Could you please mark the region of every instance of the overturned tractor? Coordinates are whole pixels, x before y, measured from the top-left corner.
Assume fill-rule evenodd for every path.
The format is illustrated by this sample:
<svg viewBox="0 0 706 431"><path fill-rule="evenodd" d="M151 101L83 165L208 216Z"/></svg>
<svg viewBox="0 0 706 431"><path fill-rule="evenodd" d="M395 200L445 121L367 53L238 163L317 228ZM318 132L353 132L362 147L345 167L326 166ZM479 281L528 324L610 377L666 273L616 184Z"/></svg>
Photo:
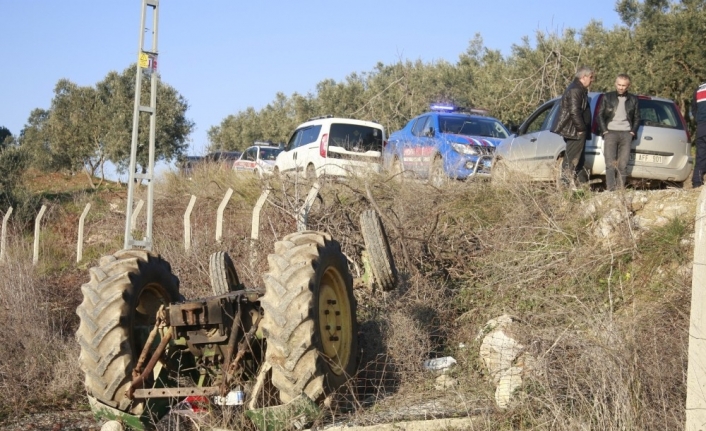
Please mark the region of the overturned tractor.
<svg viewBox="0 0 706 431"><path fill-rule="evenodd" d="M101 259L98 266L90 269L90 281L82 286L83 301L77 310L80 320L77 337L81 347L80 362L90 403L96 417L100 419L116 419L131 428L148 428L186 397L200 397L215 405L244 405L254 423L266 417L261 410L276 404L289 404L302 399L314 406L342 386L355 374L357 363L357 337L356 304L348 262L338 243L324 232L302 231L287 236L275 243L274 252L268 256L269 270L263 275L264 289L249 288L241 284L231 258L224 252L213 253L209 263L213 296L187 301L179 294L179 282L166 260L144 250L123 250ZM366 246L364 266L371 270L364 278L387 291L395 286L396 274L386 237L376 213L370 209L361 215L361 227ZM297 409L309 405L298 402Z"/></svg>

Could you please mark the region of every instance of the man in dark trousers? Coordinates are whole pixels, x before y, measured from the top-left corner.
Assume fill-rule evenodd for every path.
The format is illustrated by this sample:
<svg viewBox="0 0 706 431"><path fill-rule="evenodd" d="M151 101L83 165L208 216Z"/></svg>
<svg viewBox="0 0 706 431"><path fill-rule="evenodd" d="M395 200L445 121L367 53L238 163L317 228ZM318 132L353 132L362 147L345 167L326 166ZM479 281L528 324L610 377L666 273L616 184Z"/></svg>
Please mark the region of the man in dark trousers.
<svg viewBox="0 0 706 431"><path fill-rule="evenodd" d="M604 141L604 154L606 169L606 187L608 191L613 191L617 188L622 188L626 185L627 167L630 155L631 143L636 136L640 121L637 96L628 92L631 81L627 74L619 74L615 81L616 91L607 92L602 97L598 113L598 127Z"/></svg>
<svg viewBox="0 0 706 431"><path fill-rule="evenodd" d="M694 166L694 170L692 180L692 186L696 188L703 185L703 177L706 172L706 82L703 82L695 91L692 103L692 113L697 124L696 139L696 158Z"/></svg>
<svg viewBox="0 0 706 431"><path fill-rule="evenodd" d="M584 148L587 136L590 131L591 115L588 100L588 89L594 78L593 70L585 65L577 70L574 79L566 89L560 101L560 110L550 130L562 136L566 144L565 155L561 167L562 171L561 175L563 183L568 186L573 184L577 178L579 183L588 183L588 174L584 168Z"/></svg>

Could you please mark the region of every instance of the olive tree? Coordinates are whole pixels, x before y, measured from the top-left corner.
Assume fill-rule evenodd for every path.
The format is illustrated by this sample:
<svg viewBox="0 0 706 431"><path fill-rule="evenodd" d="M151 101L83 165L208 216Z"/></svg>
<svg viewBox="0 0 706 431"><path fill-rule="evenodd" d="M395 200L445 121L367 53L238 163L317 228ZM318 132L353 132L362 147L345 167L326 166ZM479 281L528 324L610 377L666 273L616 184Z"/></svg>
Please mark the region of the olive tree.
<svg viewBox="0 0 706 431"><path fill-rule="evenodd" d="M20 142L37 167L48 170L67 170L75 173L81 169L85 172L92 187L96 187L92 180L109 160L122 172L129 165L135 92L135 80L136 66L132 65L121 73L112 71L94 87L82 87L62 78L55 87L51 107L47 110L36 109L31 113L26 126L22 132ZM193 129L193 122L186 118L188 103L175 89L160 80L157 86L157 119L155 137L155 160L173 161L186 151L188 136ZM149 120L140 121L137 163L144 172L148 161ZM141 104L149 105L149 78L143 75L143 88Z"/></svg>

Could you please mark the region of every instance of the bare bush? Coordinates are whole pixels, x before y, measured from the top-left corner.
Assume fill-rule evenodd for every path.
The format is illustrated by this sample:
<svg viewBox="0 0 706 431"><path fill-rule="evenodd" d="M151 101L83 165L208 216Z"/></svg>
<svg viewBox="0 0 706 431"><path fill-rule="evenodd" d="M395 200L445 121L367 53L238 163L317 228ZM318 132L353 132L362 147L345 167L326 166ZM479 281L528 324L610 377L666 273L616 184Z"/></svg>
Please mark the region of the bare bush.
<svg viewBox="0 0 706 431"><path fill-rule="evenodd" d="M60 292L55 291L56 285L38 276L31 264L31 260L10 258L0 266L0 337L3 341L0 346L0 390L3 394L3 401L0 405L0 418L25 411L40 410L45 406L60 406L74 399L80 393L81 381L76 359L78 350L73 342L73 331L75 320L72 301L67 302Z"/></svg>
<svg viewBox="0 0 706 431"><path fill-rule="evenodd" d="M308 213L307 228L329 232L340 243L354 278L365 272L361 254L365 246L359 227L359 214L371 208L380 213L399 272L399 283L393 292L357 288L359 331L359 372L341 392L342 403L326 412L326 417L344 415L359 424L448 416L481 416L486 429L668 429L681 427L684 409L689 290L689 272L691 221L675 219L664 226L635 234L627 221L617 227L609 241L592 236L600 213L583 211L593 192L575 195L547 186L510 181L498 185L480 181L456 182L440 189L415 179L398 180L383 174L343 180L319 178L320 190ZM33 269L29 245L12 244L7 263L0 270L0 330L6 341L0 347L0 390L10 396L0 415L28 411L47 404L59 405L60 393L82 398L79 372L75 368L76 347L72 336L77 320L73 312L80 299L79 287L87 278L87 263L73 265L71 251L76 217L88 199L95 210L87 221L89 261L123 246L125 193L112 191L108 195L75 197L70 206L52 210L43 235L53 238L41 251L54 262ZM244 286L260 288L274 242L297 230L298 218L311 184L302 179L284 178L264 181L217 168L197 172L191 179L169 174L155 189L155 250L169 261L187 299L212 295L208 271L209 256L216 251L229 252ZM494 385L479 356L478 332L489 319L510 313L527 327L521 344L537 361L507 410L495 409ZM439 375L424 369L423 360L452 355L459 363L444 377L450 386L438 386ZM184 251L183 215L192 193L198 200L192 214L192 248ZM261 192L269 186L271 192L260 214L258 241L251 241L252 210ZM216 211L228 187L235 191L224 213L223 240L215 240ZM628 215L633 210L624 205L616 210ZM146 227L139 220L137 234Z"/></svg>

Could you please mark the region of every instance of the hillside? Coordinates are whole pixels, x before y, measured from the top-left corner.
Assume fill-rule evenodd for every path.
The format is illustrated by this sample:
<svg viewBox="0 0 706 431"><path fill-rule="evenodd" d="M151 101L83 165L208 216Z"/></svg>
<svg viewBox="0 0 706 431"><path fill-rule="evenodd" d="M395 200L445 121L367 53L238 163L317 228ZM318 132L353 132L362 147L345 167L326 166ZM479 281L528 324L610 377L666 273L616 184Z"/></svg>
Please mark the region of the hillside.
<svg viewBox="0 0 706 431"><path fill-rule="evenodd" d="M413 180L401 184L382 176L341 182L325 181L308 218L309 228L327 232L340 242L355 278L364 269L360 257L364 245L358 220L363 209L375 208L382 217L401 278L397 289L388 293L357 288L360 358L359 373L347 389L353 407L343 416L352 423L365 424L444 416L480 418L477 429L670 429L683 427L688 323L696 190L630 190L624 193L566 193L547 186L520 184L459 183L440 189ZM1 345L0 384L5 397L0 416L7 426L17 414L87 409L76 359L79 352L73 337L78 321L74 312L81 300L80 285L88 280L88 269L98 258L122 248L126 188L114 184L94 192L80 187L66 192L68 178L46 178L36 182L34 191L43 191L50 204L43 226L39 265L31 265L31 232L13 226L7 262L0 267L0 327L5 340ZM274 242L296 229L295 215L309 189L303 183L275 182L270 199L262 211L255 260L250 247L251 212L263 186L258 180L212 169L195 175L191 181L168 174L158 185L155 200L155 250L166 259L181 282L181 293L188 298L209 296L208 258L213 251L226 250L232 255L241 281L247 286L260 286ZM514 334L526 353L522 383L506 408L497 407L493 377L480 356L485 323L504 314L517 323ZM423 369L425 359L446 356L456 358L446 387L438 388L438 376ZM83 262L75 263L77 221L86 203L90 203ZM198 197L192 216L192 250L183 251L183 214L191 195ZM224 240L215 242L216 210L227 188L235 190L225 212Z"/></svg>

